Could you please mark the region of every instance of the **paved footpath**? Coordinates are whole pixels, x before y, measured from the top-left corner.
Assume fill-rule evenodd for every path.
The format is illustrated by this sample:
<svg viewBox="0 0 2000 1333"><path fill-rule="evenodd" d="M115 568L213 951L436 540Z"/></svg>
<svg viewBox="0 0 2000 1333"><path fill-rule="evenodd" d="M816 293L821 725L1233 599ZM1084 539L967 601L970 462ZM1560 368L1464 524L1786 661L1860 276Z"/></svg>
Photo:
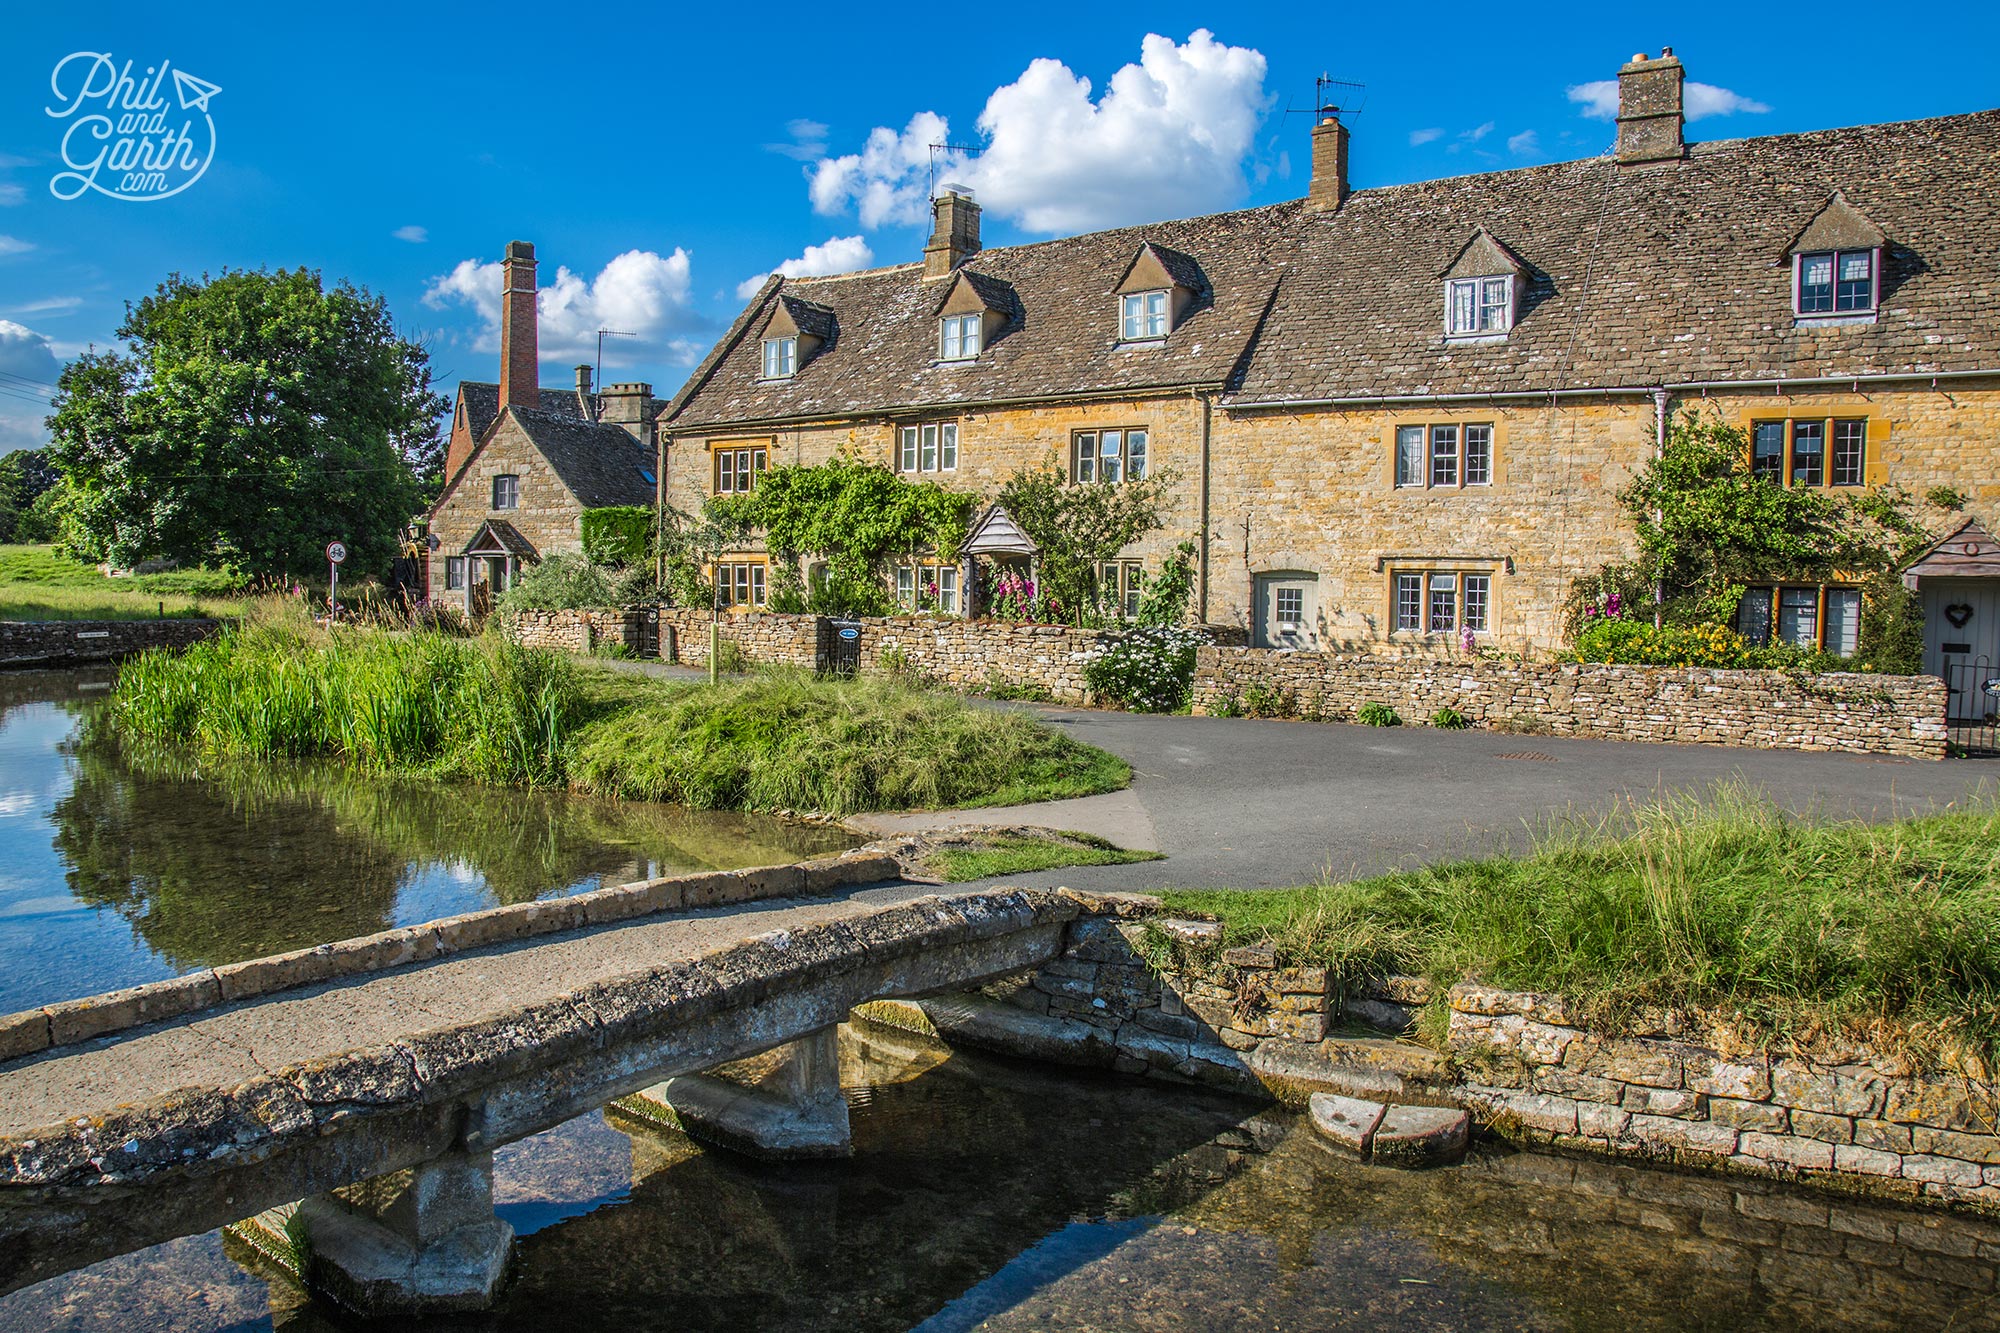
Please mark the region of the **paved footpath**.
<svg viewBox="0 0 2000 1333"><path fill-rule="evenodd" d="M1272 886L1345 878L1525 846L1532 826L1568 812L1597 817L1628 801L1649 801L1664 792L1699 792L1722 780L1747 781L1792 810L1881 820L2000 792L2000 760L1921 761L1723 747L1563 739L1484 732L1147 715L1036 707L1030 710L1076 737L1131 761L1136 775L1128 793L998 810L870 816L855 822L887 833L964 824L1037 824L1097 833L1122 845L1164 851L1167 861L1090 869L1087 882L1096 889L1140 889L1173 886ZM1075 870L1007 877L1007 882L1044 887L1079 878Z"/></svg>

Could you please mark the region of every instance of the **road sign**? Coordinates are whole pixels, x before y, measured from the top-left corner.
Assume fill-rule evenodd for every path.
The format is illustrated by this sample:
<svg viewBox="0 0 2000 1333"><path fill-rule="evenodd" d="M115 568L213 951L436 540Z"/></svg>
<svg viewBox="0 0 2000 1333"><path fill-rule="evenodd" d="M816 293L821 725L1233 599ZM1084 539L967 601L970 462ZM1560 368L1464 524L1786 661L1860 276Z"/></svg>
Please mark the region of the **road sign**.
<svg viewBox="0 0 2000 1333"><path fill-rule="evenodd" d="M348 551L342 542L335 540L327 545L325 553L331 563L336 564L344 562Z"/></svg>

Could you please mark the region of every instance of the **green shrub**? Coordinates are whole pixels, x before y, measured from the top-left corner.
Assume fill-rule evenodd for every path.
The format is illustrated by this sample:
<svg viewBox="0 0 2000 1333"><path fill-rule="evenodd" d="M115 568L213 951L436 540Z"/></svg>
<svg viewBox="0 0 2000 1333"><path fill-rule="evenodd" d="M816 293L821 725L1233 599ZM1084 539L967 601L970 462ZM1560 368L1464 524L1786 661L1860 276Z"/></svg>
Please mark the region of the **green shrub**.
<svg viewBox="0 0 2000 1333"><path fill-rule="evenodd" d="M1283 718L1293 716L1296 712L1296 696L1294 692L1283 687L1258 682L1245 688L1242 694L1241 703L1244 715L1254 718Z"/></svg>
<svg viewBox="0 0 2000 1333"><path fill-rule="evenodd" d="M1084 666L1084 683L1099 699L1133 711L1163 713L1179 711L1189 706L1197 651L1209 639L1201 631L1165 625L1144 625L1129 631Z"/></svg>
<svg viewBox="0 0 2000 1333"><path fill-rule="evenodd" d="M582 549L592 563L611 566L647 565L655 544L656 513L650 506L608 506L582 510L580 518L580 534Z"/></svg>
<svg viewBox="0 0 2000 1333"><path fill-rule="evenodd" d="M1356 718L1360 724L1377 727L1392 727L1402 725L1402 719L1393 707L1375 702L1366 702L1357 707Z"/></svg>
<svg viewBox="0 0 2000 1333"><path fill-rule="evenodd" d="M658 598L648 570L642 568L620 571L577 555L557 552L523 568L513 586L502 592L497 602L502 611L624 608L647 604Z"/></svg>
<svg viewBox="0 0 2000 1333"><path fill-rule="evenodd" d="M985 682L977 692L984 697L998 701L1015 701L1045 703L1053 700L1050 691L1038 682L1019 682L1008 680L996 669L989 669Z"/></svg>
<svg viewBox="0 0 2000 1333"><path fill-rule="evenodd" d="M1469 723L1462 713L1449 706L1436 709L1429 718L1429 725L1434 728L1455 730L1468 728Z"/></svg>
<svg viewBox="0 0 2000 1333"><path fill-rule="evenodd" d="M1232 693L1222 695L1209 706L1207 712L1209 716L1221 718L1235 718L1243 716L1242 702L1238 695Z"/></svg>

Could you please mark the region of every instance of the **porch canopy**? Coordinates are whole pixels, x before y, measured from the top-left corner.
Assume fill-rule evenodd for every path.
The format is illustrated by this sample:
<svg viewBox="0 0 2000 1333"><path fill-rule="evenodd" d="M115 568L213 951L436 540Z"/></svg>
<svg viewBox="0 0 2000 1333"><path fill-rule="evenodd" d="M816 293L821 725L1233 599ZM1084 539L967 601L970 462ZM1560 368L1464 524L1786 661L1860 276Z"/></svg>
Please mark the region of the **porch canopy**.
<svg viewBox="0 0 2000 1333"><path fill-rule="evenodd" d="M1038 547L1017 525L1003 507L995 503L975 522L960 549L964 556L1021 556L1032 557L1038 553Z"/></svg>
<svg viewBox="0 0 2000 1333"><path fill-rule="evenodd" d="M1924 578L2000 578L2000 544L1977 520L1967 520L1951 533L1934 544L1904 572L1905 585L1916 590Z"/></svg>
<svg viewBox="0 0 2000 1333"><path fill-rule="evenodd" d="M462 555L488 557L501 556L529 560L538 559L538 553L531 543L508 521L497 519L489 519L483 523L464 548Z"/></svg>

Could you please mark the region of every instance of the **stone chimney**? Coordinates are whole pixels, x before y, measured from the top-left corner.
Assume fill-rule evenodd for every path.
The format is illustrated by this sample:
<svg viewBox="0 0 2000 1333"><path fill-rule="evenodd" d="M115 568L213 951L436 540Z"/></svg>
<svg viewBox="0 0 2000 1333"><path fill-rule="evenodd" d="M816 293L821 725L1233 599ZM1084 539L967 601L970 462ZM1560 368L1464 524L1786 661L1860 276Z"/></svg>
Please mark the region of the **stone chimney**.
<svg viewBox="0 0 2000 1333"><path fill-rule="evenodd" d="M539 408L538 334L536 300L536 261L532 244L518 240L508 243L503 264L503 303L501 323L501 365L499 391L500 407Z"/></svg>
<svg viewBox="0 0 2000 1333"><path fill-rule="evenodd" d="M1679 160L1685 156L1683 91L1684 69L1669 46L1655 59L1637 53L1618 73L1619 96L1616 159L1622 165L1636 165Z"/></svg>
<svg viewBox="0 0 2000 1333"><path fill-rule="evenodd" d="M924 251L924 281L946 278L963 262L981 249L980 230L980 207L974 200L972 191L962 185L946 184L937 198L933 199L934 231Z"/></svg>
<svg viewBox="0 0 2000 1333"><path fill-rule="evenodd" d="M1337 115L1327 111L1313 128L1312 172L1306 202L1309 210L1319 212L1337 212L1350 193L1348 178L1348 151L1350 132L1338 119Z"/></svg>
<svg viewBox="0 0 2000 1333"><path fill-rule="evenodd" d="M660 406L653 397L652 385L643 381L607 384L599 397L599 421L621 426L643 443L648 442L650 426Z"/></svg>
<svg viewBox="0 0 2000 1333"><path fill-rule="evenodd" d="M588 420L595 420L597 416L596 405L592 392L593 370L589 364L580 364L575 367L576 393L581 414Z"/></svg>

